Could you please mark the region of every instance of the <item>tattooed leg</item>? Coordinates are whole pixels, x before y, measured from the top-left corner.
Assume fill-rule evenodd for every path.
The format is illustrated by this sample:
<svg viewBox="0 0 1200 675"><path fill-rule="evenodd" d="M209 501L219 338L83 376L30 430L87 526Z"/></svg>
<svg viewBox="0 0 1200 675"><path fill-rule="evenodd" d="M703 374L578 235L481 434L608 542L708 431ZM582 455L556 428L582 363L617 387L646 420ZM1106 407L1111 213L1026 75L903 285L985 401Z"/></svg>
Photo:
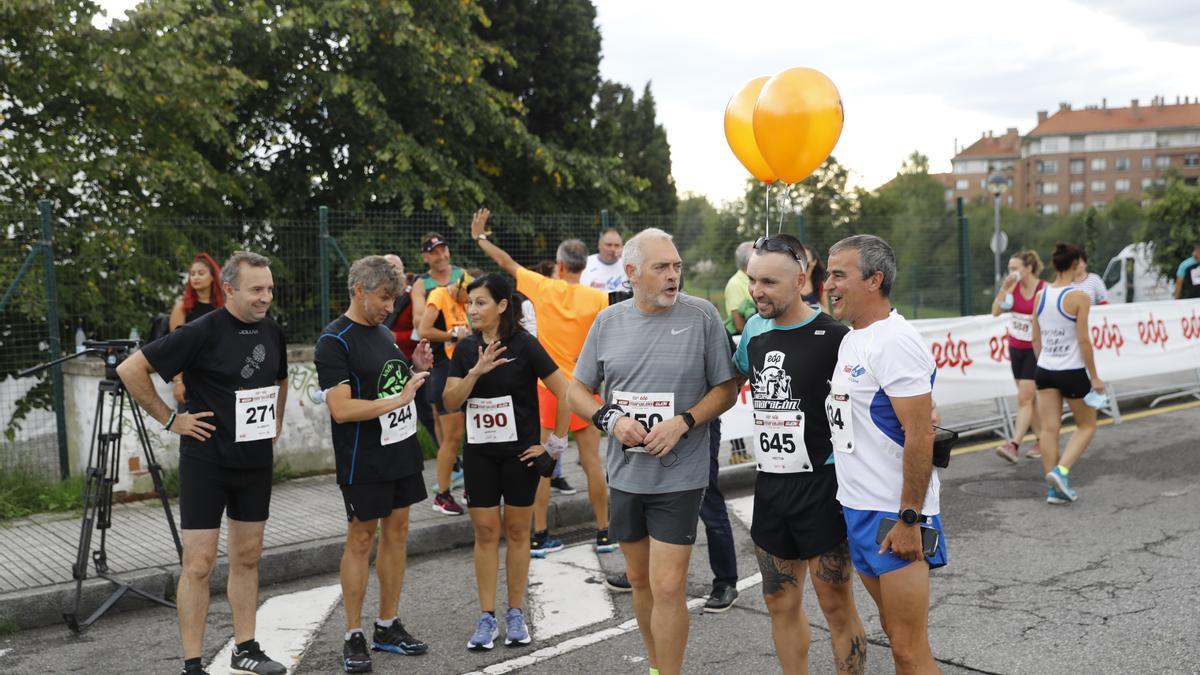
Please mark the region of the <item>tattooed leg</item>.
<svg viewBox="0 0 1200 675"><path fill-rule="evenodd" d="M836 547L808 561L813 578L813 587L831 632L831 640L837 673L847 675L859 675L865 672L866 646L865 632L854 603L852 579L852 567L847 543L843 542Z"/></svg>
<svg viewBox="0 0 1200 675"><path fill-rule="evenodd" d="M804 561L783 559L774 556L756 546L756 555L763 580L763 594L771 619L772 635L782 672L786 674L807 672L808 652L810 640L810 626L802 608L803 585L806 568Z"/></svg>

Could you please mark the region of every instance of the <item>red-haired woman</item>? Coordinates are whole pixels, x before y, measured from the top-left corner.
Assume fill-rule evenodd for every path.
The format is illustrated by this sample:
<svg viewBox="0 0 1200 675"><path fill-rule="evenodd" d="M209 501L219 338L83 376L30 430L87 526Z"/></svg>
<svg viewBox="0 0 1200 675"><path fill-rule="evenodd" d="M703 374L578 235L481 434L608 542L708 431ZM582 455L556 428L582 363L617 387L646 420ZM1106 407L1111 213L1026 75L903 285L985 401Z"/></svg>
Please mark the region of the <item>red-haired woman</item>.
<svg viewBox="0 0 1200 675"><path fill-rule="evenodd" d="M172 332L185 323L190 322L224 305L225 298L220 282L220 267L210 255L204 252L196 253L188 271L188 278L182 297L176 301L169 318L169 327ZM174 394L177 402L183 403L185 393L181 375L174 381Z"/></svg>

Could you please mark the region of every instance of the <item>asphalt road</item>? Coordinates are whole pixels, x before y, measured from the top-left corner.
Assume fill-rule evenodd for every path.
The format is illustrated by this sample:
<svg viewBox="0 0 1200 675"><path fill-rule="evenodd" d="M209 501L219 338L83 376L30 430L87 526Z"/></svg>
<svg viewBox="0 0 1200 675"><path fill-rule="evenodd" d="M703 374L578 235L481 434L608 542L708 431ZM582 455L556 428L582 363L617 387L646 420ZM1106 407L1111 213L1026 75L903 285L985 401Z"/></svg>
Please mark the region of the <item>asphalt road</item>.
<svg viewBox="0 0 1200 675"><path fill-rule="evenodd" d="M1047 506L1039 462L1026 460L1013 468L987 450L956 456L943 475L942 507L951 564L933 574L930 632L934 652L945 673L1200 673L1200 479L1200 408L1192 407L1101 427L1091 448L1070 475L1081 499L1070 506ZM411 560L400 614L409 630L431 644L430 653L420 658L375 654L376 673L555 672L645 672L640 636L625 624L633 617L628 594L613 596L613 616L521 648L473 654L464 648L478 614L470 549ZM0 639L0 673L178 673L178 645L173 611L162 607L109 615L80 638L58 626L16 633ZM746 524L735 518L740 574L747 586L732 611L718 615L693 614L685 670L696 673L777 672L768 625ZM339 601L330 612L318 612L311 637L302 636L296 673L339 673L344 616ZM858 586L858 606L869 634L868 673L894 671L872 601ZM812 673L833 673L829 639L811 590L805 602L814 627L810 659ZM228 641L232 628L228 606L222 597L214 598L206 641L206 661ZM337 576L325 575L263 589L262 602L337 584ZM624 563L619 553L599 556L595 568L580 566L564 583L594 586L600 581L600 570L619 571ZM711 576L702 535L692 558L689 589L697 597L707 593ZM539 588L531 590L531 607L550 602ZM375 585L368 591L367 620L372 618ZM546 658L513 662L531 654Z"/></svg>

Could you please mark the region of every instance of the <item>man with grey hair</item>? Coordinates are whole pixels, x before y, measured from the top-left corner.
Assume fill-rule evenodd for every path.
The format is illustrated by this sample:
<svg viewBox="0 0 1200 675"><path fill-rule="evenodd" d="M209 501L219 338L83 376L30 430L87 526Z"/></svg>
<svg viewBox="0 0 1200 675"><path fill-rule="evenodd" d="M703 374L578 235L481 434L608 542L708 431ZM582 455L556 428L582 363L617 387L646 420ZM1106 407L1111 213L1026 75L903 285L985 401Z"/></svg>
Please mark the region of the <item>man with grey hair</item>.
<svg viewBox="0 0 1200 675"><path fill-rule="evenodd" d="M633 604L652 672L674 675L682 670L688 631L686 588L689 561L704 493L709 480L709 423L733 405L736 394L735 372L730 358L729 341L716 308L709 302L680 292L682 261L669 234L653 227L637 234L626 243L624 265L634 296L604 310L593 324L579 357L569 395L572 410L609 434L606 462L610 484L611 532L625 554L627 577L633 589ZM606 397L603 406L594 399L603 384Z"/></svg>
<svg viewBox="0 0 1200 675"><path fill-rule="evenodd" d="M852 563L879 609L881 624L889 637L896 673L938 673L928 641L929 572L947 563L945 540L939 513L940 485L937 472L932 466L934 361L918 332L891 307L889 296L897 274L894 252L883 239L870 235L856 235L841 240L830 249L826 288L834 317L852 325L840 346L825 407L836 461L837 497L843 508Z"/></svg>
<svg viewBox="0 0 1200 675"><path fill-rule="evenodd" d="M286 342L282 330L267 314L273 299L273 280L267 257L239 250L230 257L220 273L227 304L143 347L118 367L118 375L139 405L166 429L181 436L179 474L182 568L176 592L185 673L204 673L201 661L211 573L216 560L222 515L227 515L228 600L232 610L235 646L230 665L234 672L282 675L287 668L267 657L255 639L259 562L262 551L264 525L268 519L273 467L273 446L282 428L287 390ZM181 411L175 411L159 398L149 377L155 372L168 381L181 372L187 395Z"/></svg>
<svg viewBox="0 0 1200 675"><path fill-rule="evenodd" d="M735 251L735 260L737 269L727 282L724 291L724 299L726 311L725 328L732 336L741 334L748 317L742 313L745 305L750 304L749 281L746 271L750 256L753 250L753 241L744 241L738 245Z"/></svg>
<svg viewBox="0 0 1200 675"><path fill-rule="evenodd" d="M340 571L346 622L342 668L347 672L370 672L371 659L360 619L369 575L370 555L377 529L382 530L375 564L380 592L378 619L373 623L372 647L378 650L410 655L426 653L428 646L408 633L397 616L405 569L410 506L428 497L422 475L423 457L417 433L415 396L427 377L433 358L429 343L423 340L414 351L412 363L405 359L383 321L392 313L395 299L406 286L397 269L384 256L369 256L356 261L348 272L349 309L325 328L316 343L314 359L320 388L326 392L325 400L331 416L337 481L342 493L348 525Z"/></svg>
<svg viewBox="0 0 1200 675"><path fill-rule="evenodd" d="M516 289L533 303L538 323L538 339L559 368L568 378L572 378L579 353L596 317L608 304L608 297L603 291L580 285L580 277L586 263L586 248L581 241L574 239L563 241L556 250L556 278L549 278L521 266L490 239L490 233L486 228L490 211L482 208L472 221L472 235L484 252L505 272L517 278ZM600 433L583 418L571 416L568 429L574 433L579 450L580 462L588 481L588 492L597 527L596 550L602 553L616 551L617 545L609 539L607 488L599 454ZM541 557L564 548L561 542L549 535L547 514L551 485L571 487L562 478L540 480L534 504L534 533L531 545L531 556ZM563 426L556 422L570 413L567 405L561 405L553 393L539 382L538 391L540 421L545 448L556 455L566 448L566 439L553 435L552 430Z"/></svg>

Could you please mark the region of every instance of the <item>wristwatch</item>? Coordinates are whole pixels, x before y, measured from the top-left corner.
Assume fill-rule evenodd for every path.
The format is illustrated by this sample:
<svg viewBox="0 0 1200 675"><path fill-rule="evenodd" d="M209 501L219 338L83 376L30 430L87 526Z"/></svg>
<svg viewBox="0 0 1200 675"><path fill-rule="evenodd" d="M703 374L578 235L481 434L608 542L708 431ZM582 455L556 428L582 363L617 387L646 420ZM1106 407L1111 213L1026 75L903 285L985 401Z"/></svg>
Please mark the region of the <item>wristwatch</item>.
<svg viewBox="0 0 1200 675"><path fill-rule="evenodd" d="M679 414L683 419L688 428L689 431L693 429L696 424L694 417L690 412L686 411Z"/></svg>
<svg viewBox="0 0 1200 675"><path fill-rule="evenodd" d="M927 517L910 508L899 511L898 515L899 519L906 525L912 525L919 522L923 523L927 521Z"/></svg>
<svg viewBox="0 0 1200 675"><path fill-rule="evenodd" d="M482 233L478 235L473 237L474 240L479 241L488 241L489 239L488 235L486 233Z"/></svg>

